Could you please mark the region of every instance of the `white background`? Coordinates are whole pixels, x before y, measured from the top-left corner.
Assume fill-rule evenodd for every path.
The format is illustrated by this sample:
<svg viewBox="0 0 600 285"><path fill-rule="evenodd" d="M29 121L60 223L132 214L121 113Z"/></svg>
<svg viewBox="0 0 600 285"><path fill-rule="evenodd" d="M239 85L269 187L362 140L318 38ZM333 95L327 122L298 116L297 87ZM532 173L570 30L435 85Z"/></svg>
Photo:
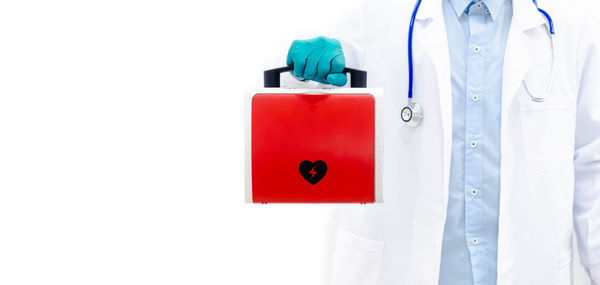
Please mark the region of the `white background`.
<svg viewBox="0 0 600 285"><path fill-rule="evenodd" d="M335 209L326 205L247 205L243 203L243 95L259 86L262 69L274 67L272 58L282 58L291 40L302 35L315 34L344 14L351 2L314 0L291 1L273 0L245 1L1 1L0 6L0 284L327 284ZM590 284L578 266L576 284Z"/></svg>

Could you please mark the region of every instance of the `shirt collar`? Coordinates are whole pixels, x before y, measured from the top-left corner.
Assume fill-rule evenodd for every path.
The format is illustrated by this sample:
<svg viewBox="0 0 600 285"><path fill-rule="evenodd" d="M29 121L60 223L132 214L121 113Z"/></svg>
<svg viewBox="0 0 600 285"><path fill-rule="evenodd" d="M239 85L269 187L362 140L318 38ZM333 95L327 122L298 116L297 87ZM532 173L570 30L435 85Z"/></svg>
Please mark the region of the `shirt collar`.
<svg viewBox="0 0 600 285"><path fill-rule="evenodd" d="M490 12L493 22L494 21L498 18L499 15L503 5L506 1L507 0L485 0L485 3Z"/></svg>
<svg viewBox="0 0 600 285"><path fill-rule="evenodd" d="M503 4L507 0L481 0L480 2L485 3L490 12L492 19L493 20L497 19ZM449 0L456 13L459 18L463 15L472 2L477 2L477 0Z"/></svg>
<svg viewBox="0 0 600 285"><path fill-rule="evenodd" d="M458 18L460 18L465 12L465 11L472 1L473 0L449 0L449 1L454 9Z"/></svg>

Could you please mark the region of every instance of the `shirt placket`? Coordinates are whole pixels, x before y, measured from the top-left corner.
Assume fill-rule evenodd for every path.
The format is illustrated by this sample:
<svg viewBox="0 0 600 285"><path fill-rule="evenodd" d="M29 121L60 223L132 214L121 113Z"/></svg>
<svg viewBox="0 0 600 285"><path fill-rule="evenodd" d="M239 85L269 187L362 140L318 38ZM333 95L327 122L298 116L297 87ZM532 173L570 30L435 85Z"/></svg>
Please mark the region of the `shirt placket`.
<svg viewBox="0 0 600 285"><path fill-rule="evenodd" d="M485 33L486 17L484 12L487 8L480 2L475 2L470 8L468 15L469 31L467 65L467 75L465 127L465 187L464 191L465 201L465 236L471 259L474 284L484 284L485 269L482 258L483 253L483 246L487 241L480 239L482 227L482 189L483 141L483 106L480 101L483 89L485 74Z"/></svg>

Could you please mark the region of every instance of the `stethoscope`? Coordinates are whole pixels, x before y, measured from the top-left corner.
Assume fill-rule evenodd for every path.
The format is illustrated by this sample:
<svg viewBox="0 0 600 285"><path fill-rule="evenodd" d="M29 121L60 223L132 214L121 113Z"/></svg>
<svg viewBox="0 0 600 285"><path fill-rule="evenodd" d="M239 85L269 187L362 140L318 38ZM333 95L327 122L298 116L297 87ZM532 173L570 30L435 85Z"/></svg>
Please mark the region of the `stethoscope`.
<svg viewBox="0 0 600 285"><path fill-rule="evenodd" d="M412 49L414 24L417 13L422 0L417 0L417 1L413 10L410 22L408 36L408 56L409 78L408 101L407 106L402 109L401 114L402 120L410 127L415 127L419 125L423 119L423 110L421 106L413 100L413 53ZM555 69L555 44L554 35L555 33L552 19L548 13L538 7L537 0L533 0L534 3L538 11L546 18L548 25L546 26L551 41L552 63L550 79L546 87L545 95L549 94L550 92L554 77ZM534 96L530 91L525 81L524 82L524 88L527 93L533 102L544 102L544 96Z"/></svg>

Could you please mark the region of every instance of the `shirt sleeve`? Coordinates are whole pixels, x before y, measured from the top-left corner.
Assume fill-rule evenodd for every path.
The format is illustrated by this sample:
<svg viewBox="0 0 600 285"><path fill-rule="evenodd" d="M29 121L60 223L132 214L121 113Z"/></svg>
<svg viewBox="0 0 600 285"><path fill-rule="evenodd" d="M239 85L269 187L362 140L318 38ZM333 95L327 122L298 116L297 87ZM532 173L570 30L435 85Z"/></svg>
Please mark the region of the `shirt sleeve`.
<svg viewBox="0 0 600 285"><path fill-rule="evenodd" d="M598 22L590 21L584 24L584 31L577 52L578 56L577 63L580 81L578 94L575 141L574 163L575 173L575 181L573 213L574 225L581 262L595 285L600 284L600 79L600 35Z"/></svg>

